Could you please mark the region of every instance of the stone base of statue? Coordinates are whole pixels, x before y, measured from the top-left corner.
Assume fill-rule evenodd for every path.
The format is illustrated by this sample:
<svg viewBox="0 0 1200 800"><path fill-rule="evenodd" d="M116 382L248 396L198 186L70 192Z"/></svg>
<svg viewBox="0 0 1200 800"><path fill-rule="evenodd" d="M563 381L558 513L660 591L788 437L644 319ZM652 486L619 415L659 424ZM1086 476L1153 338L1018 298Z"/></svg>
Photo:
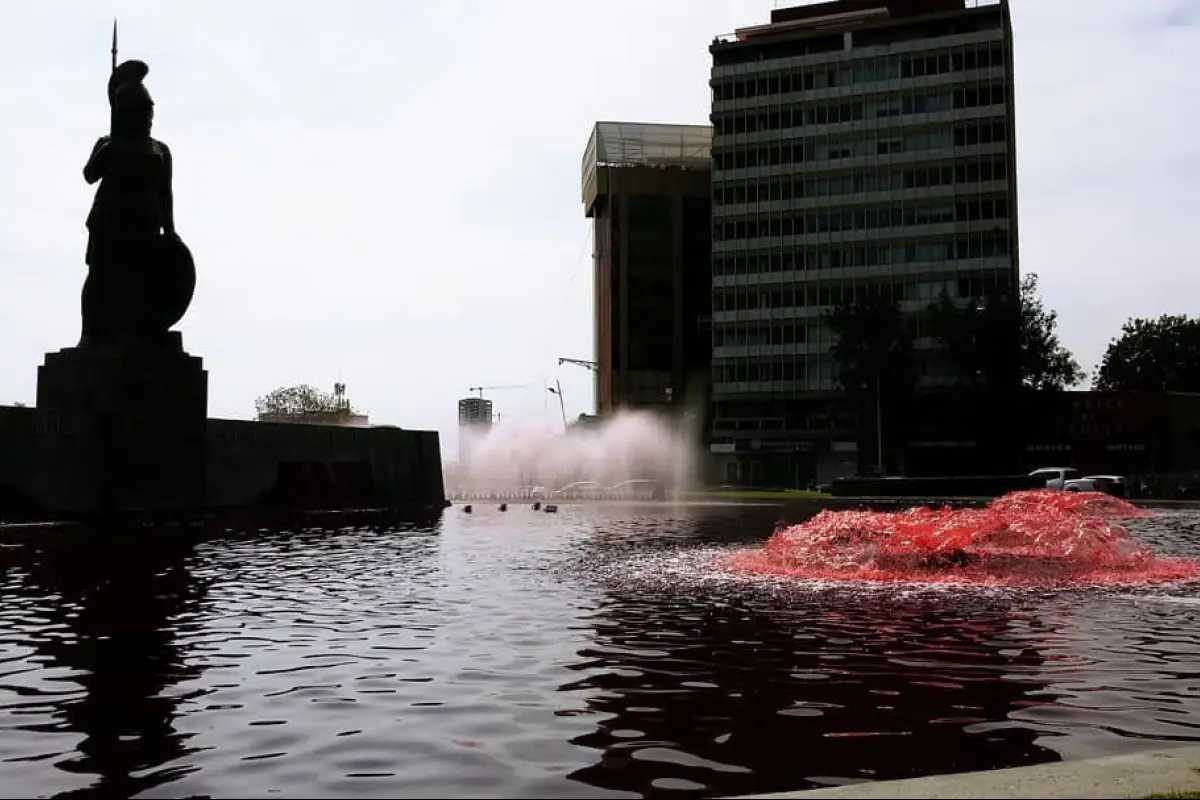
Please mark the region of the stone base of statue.
<svg viewBox="0 0 1200 800"><path fill-rule="evenodd" d="M179 333L169 332L153 345L137 342L114 344L86 344L47 354L38 374L36 415L41 448L31 483L36 500L51 510L72 518L108 517L130 515L177 514L201 509L205 502L207 399L207 375L200 358L185 354Z"/></svg>

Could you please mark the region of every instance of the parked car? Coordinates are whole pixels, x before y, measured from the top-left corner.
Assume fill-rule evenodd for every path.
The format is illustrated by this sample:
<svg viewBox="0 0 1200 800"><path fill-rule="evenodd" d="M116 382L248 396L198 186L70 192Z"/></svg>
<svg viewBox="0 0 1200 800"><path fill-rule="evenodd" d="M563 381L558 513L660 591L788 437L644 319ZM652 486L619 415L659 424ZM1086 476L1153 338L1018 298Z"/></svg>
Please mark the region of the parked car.
<svg viewBox="0 0 1200 800"><path fill-rule="evenodd" d="M1114 475L1092 475L1065 482L1065 490L1077 492L1086 491L1102 492L1119 497L1126 497L1126 485L1123 477Z"/></svg>
<svg viewBox="0 0 1200 800"><path fill-rule="evenodd" d="M662 499L665 495L665 488L663 482L655 479L632 479L607 487L603 491L603 496L607 499L639 500Z"/></svg>
<svg viewBox="0 0 1200 800"><path fill-rule="evenodd" d="M604 487L598 482L593 480L586 480L570 483L551 493L550 497L556 499L598 499Z"/></svg>
<svg viewBox="0 0 1200 800"><path fill-rule="evenodd" d="M1082 476L1077 469L1064 467L1047 467L1037 469L1030 473L1031 476L1045 477L1047 489L1077 492L1103 492L1124 498L1126 492L1124 477L1115 475L1092 475Z"/></svg>
<svg viewBox="0 0 1200 800"><path fill-rule="evenodd" d="M1031 477L1044 477L1046 481L1045 485L1047 489L1064 490L1068 482L1080 478L1079 472L1076 468L1062 467L1045 467L1036 469L1029 473Z"/></svg>

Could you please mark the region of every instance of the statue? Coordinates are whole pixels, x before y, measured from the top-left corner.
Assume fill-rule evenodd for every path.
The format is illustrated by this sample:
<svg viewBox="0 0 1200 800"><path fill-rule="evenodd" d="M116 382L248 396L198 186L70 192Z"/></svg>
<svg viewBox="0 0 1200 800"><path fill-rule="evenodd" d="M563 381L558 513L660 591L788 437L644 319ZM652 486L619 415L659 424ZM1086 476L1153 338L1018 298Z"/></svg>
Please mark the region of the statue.
<svg viewBox="0 0 1200 800"><path fill-rule="evenodd" d="M86 257L88 272L82 292L82 346L99 344L150 347L172 346L168 330L181 319L191 301L195 285L195 267L190 253L176 232L173 209L172 155L166 144L151 137L154 103L143 82L150 69L143 61L131 60L116 65L116 39L114 26L113 69L107 86L112 120L109 134L98 139L82 172L88 185L100 182L87 220L88 238Z"/></svg>

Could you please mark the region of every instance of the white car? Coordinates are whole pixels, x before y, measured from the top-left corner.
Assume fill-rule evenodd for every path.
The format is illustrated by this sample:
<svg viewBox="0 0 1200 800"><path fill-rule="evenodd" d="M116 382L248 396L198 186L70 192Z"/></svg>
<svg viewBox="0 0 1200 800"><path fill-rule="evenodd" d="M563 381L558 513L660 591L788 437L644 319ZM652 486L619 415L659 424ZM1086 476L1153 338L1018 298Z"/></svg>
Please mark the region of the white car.
<svg viewBox="0 0 1200 800"><path fill-rule="evenodd" d="M1124 481L1121 476L1107 475L1098 475L1080 476L1078 470L1073 468L1053 467L1035 469L1030 476L1045 476L1047 489L1075 492L1104 492L1120 496L1124 494Z"/></svg>
<svg viewBox="0 0 1200 800"><path fill-rule="evenodd" d="M1046 481L1045 485L1047 489L1064 490L1068 484L1080 478L1079 471L1073 468L1057 467L1047 467L1033 470L1030 474L1031 477L1044 477Z"/></svg>
<svg viewBox="0 0 1200 800"><path fill-rule="evenodd" d="M632 479L604 488L604 497L612 499L650 500L662 494L662 482L654 479Z"/></svg>
<svg viewBox="0 0 1200 800"><path fill-rule="evenodd" d="M1113 475L1090 475L1078 479L1067 481L1065 487L1065 491L1100 492L1123 498L1126 494L1126 488L1123 476Z"/></svg>
<svg viewBox="0 0 1200 800"><path fill-rule="evenodd" d="M550 498L579 499L597 499L604 488L599 482L592 480L572 482L551 493Z"/></svg>

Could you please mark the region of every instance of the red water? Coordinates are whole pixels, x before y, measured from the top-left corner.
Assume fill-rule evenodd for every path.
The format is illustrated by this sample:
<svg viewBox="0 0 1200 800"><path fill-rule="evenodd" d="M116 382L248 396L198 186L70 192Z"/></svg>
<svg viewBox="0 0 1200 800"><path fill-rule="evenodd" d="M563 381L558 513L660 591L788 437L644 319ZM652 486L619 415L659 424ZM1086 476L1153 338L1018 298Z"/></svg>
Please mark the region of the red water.
<svg viewBox="0 0 1200 800"><path fill-rule="evenodd" d="M1161 558L1133 537L1118 521L1148 515L1136 506L1105 494L1035 490L1010 493L982 509L914 508L902 512L824 511L805 523L777 530L762 548L731 555L728 565L736 571L807 579L866 582L934 582L1008 586L1041 586L1071 584L1138 584L1200 578L1200 564L1191 561Z"/></svg>

